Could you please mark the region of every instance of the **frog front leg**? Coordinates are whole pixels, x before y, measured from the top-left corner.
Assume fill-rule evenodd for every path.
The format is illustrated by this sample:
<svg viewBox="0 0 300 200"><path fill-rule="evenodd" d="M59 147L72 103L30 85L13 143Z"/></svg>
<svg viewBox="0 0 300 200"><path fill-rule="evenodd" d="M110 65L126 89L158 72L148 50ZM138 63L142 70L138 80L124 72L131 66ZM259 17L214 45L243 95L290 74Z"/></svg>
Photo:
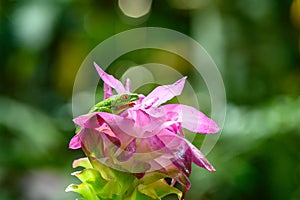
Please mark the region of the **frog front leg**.
<svg viewBox="0 0 300 200"><path fill-rule="evenodd" d="M100 107L94 106L89 112L89 113L98 112L103 112L112 113L112 109L109 107Z"/></svg>

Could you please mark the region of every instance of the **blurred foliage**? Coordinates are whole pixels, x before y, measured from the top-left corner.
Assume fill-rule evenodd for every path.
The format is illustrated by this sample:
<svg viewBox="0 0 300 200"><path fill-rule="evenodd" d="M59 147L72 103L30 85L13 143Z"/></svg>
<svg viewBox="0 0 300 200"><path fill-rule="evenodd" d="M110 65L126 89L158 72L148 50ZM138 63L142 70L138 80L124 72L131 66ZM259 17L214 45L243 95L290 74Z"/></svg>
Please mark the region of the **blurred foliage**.
<svg viewBox="0 0 300 200"><path fill-rule="evenodd" d="M68 151L68 141L72 137L74 128L72 123L71 100L73 83L78 69L89 52L102 41L115 34L131 28L150 26L164 27L176 30L191 36L204 46L218 65L224 79L228 101L228 112L225 125L220 139L208 158L218 171L212 174L194 166L192 176L192 188L186 199L191 200L226 199L300 199L300 153L299 148L300 130L298 125L300 121L300 103L299 99L300 85L299 54L300 20L300 0L267 0L263 1L257 0L224 1L192 0L188 3L182 0L152 1L151 12L138 19L125 16L119 8L117 1L41 0L24 1L0 0L0 168L0 199L7 200L17 199L45 200L74 199L73 194L63 192L68 183L76 181L70 176L72 159L82 157L80 151ZM189 63L170 53L152 50L128 53L113 63L108 70L120 77L120 65L124 66L123 70L137 64L152 62L163 63L191 77L191 83L195 84L194 73ZM200 146L202 138L197 136L194 142Z"/></svg>

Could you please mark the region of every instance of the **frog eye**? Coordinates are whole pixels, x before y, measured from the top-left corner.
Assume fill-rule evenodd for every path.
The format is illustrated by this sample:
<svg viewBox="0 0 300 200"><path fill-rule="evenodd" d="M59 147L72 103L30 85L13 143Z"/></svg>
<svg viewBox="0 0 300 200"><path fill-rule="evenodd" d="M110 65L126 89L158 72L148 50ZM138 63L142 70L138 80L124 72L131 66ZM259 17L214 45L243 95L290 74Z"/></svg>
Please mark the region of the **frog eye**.
<svg viewBox="0 0 300 200"><path fill-rule="evenodd" d="M124 101L128 100L129 99L129 95L127 94L125 94L121 96L121 100Z"/></svg>

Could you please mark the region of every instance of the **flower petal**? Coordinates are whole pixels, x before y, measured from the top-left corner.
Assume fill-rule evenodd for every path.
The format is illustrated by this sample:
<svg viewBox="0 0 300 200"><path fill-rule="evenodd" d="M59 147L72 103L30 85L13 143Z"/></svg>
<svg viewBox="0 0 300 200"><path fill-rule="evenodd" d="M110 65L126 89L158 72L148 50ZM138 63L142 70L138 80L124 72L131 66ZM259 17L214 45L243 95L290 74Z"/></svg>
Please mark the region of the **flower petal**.
<svg viewBox="0 0 300 200"><path fill-rule="evenodd" d="M126 92L130 93L131 88L130 90L131 87L130 86L130 79L128 78L126 79L125 88Z"/></svg>
<svg viewBox="0 0 300 200"><path fill-rule="evenodd" d="M126 91L122 83L111 75L110 75L106 73L94 62L94 65L98 73L98 74L100 77L104 82L105 83L109 86L115 89L119 95L120 94L125 93Z"/></svg>
<svg viewBox="0 0 300 200"><path fill-rule="evenodd" d="M187 141L188 144L192 152L192 161L199 166L208 170L212 172L217 171L214 168L205 157L194 145Z"/></svg>
<svg viewBox="0 0 300 200"><path fill-rule="evenodd" d="M174 157L173 163L180 169L178 170L185 170L181 172L183 172L188 175L190 172L190 160L185 161L185 159L192 159L193 162L199 166L210 171L215 171L215 170L202 153L192 144L187 140L184 138L177 135L168 133L167 131L164 131L159 134L159 137L164 143L167 148L174 152ZM175 160L177 160L176 163L174 163Z"/></svg>
<svg viewBox="0 0 300 200"><path fill-rule="evenodd" d="M120 153L116 152L117 156L117 158L120 162L124 162L128 160L135 154L136 150L136 139L133 139L125 148L124 150L120 149L118 149L118 151L122 150L121 151Z"/></svg>
<svg viewBox="0 0 300 200"><path fill-rule="evenodd" d="M182 78L173 84L171 85L166 85L160 86L154 89L148 96L144 98L143 103L148 104L149 104L148 101L155 101L152 106L155 107L156 107L169 100L176 96L180 95L182 91L187 77L184 77Z"/></svg>
<svg viewBox="0 0 300 200"><path fill-rule="evenodd" d="M106 99L112 96L113 94L112 89L109 85L108 86L105 82L103 86L104 90L104 99Z"/></svg>
<svg viewBox="0 0 300 200"><path fill-rule="evenodd" d="M88 157L101 158L105 156L104 153L105 151L103 143L102 135L100 131L93 129L84 128L83 130L82 128L82 133L80 136L82 147L83 150Z"/></svg>
<svg viewBox="0 0 300 200"><path fill-rule="evenodd" d="M74 136L73 137L70 142L69 144L69 148L72 149L77 149L81 148L81 131Z"/></svg>
<svg viewBox="0 0 300 200"><path fill-rule="evenodd" d="M177 112L178 114L178 122L181 122L182 127L194 132L207 134L214 133L218 132L220 129L216 123L211 119L206 116L201 112L194 108L193 107L180 104L169 104L161 107L161 109L163 109L165 113L172 112Z"/></svg>
<svg viewBox="0 0 300 200"><path fill-rule="evenodd" d="M73 119L73 122L77 125L83 127L85 126L85 122L90 118L91 118L91 115L93 114L85 114L87 115L82 115L77 117Z"/></svg>
<svg viewBox="0 0 300 200"><path fill-rule="evenodd" d="M105 121L97 115L97 112L92 112L94 113L83 115L82 115L74 119L73 118L74 123L83 128L94 128L92 129L98 128L103 125L104 125Z"/></svg>

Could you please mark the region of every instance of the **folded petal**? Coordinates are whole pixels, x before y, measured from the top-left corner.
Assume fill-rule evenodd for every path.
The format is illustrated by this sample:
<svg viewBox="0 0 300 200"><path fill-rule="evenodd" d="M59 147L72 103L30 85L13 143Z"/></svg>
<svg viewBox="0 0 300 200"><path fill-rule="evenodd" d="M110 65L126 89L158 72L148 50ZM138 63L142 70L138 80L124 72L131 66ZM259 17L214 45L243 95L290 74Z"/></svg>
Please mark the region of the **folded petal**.
<svg viewBox="0 0 300 200"><path fill-rule="evenodd" d="M91 129L85 128L83 129L82 130L82 134L80 135L81 145L82 143L82 148L85 153L88 157L101 158L105 156L104 153L105 152L102 135L101 132L94 129Z"/></svg>
<svg viewBox="0 0 300 200"><path fill-rule="evenodd" d="M132 139L132 141L124 148L126 149L120 149L122 148L118 149L118 151L116 153L117 158L120 162L124 162L128 160L135 154L136 150L136 139ZM119 151L121 152L118 152Z"/></svg>
<svg viewBox="0 0 300 200"><path fill-rule="evenodd" d="M220 129L216 123L211 119L206 116L206 115L194 108L193 107L180 104L169 104L161 107L162 110L164 110L164 113L173 112L177 112L178 116L178 122L180 122L182 127L194 132L207 134L214 133L218 132Z"/></svg>
<svg viewBox="0 0 300 200"><path fill-rule="evenodd" d="M81 137L80 139L81 135L81 132L80 132L74 136L73 137L70 142L69 144L69 148L72 149L77 149L81 148Z"/></svg>
<svg viewBox="0 0 300 200"><path fill-rule="evenodd" d="M183 77L172 85L166 85L160 86L156 88L146 97L144 99L142 103L144 104L144 103L148 105L150 101L150 105L151 103L153 107L156 107L169 100L176 96L180 95L182 91L187 77Z"/></svg>
<svg viewBox="0 0 300 200"><path fill-rule="evenodd" d="M159 134L159 138L163 141L166 147L174 153L172 162L183 172L188 176L191 170L190 165L191 161L192 161L199 166L210 171L215 171L215 170L202 153L192 144L189 141L182 137L168 132L168 131L164 130Z"/></svg>
<svg viewBox="0 0 300 200"><path fill-rule="evenodd" d="M192 161L199 166L208 170L212 172L216 171L215 170L214 168L205 157L194 145L187 141L187 143L189 146L192 152Z"/></svg>
<svg viewBox="0 0 300 200"><path fill-rule="evenodd" d="M106 73L94 62L94 65L98 73L98 74L100 77L104 82L105 83L109 86L115 89L119 95L120 94L125 93L126 91L122 83L111 75L110 75Z"/></svg>
<svg viewBox="0 0 300 200"><path fill-rule="evenodd" d="M81 127L84 127L86 121L90 118L92 118L90 117L94 114L92 113L93 114L88 114L79 116L73 119L73 122L77 125Z"/></svg>
<svg viewBox="0 0 300 200"><path fill-rule="evenodd" d="M74 119L73 120L74 123L83 128L92 128L94 129L104 125L105 127L105 120L97 115L97 112L94 112L89 114L83 115L82 115Z"/></svg>

